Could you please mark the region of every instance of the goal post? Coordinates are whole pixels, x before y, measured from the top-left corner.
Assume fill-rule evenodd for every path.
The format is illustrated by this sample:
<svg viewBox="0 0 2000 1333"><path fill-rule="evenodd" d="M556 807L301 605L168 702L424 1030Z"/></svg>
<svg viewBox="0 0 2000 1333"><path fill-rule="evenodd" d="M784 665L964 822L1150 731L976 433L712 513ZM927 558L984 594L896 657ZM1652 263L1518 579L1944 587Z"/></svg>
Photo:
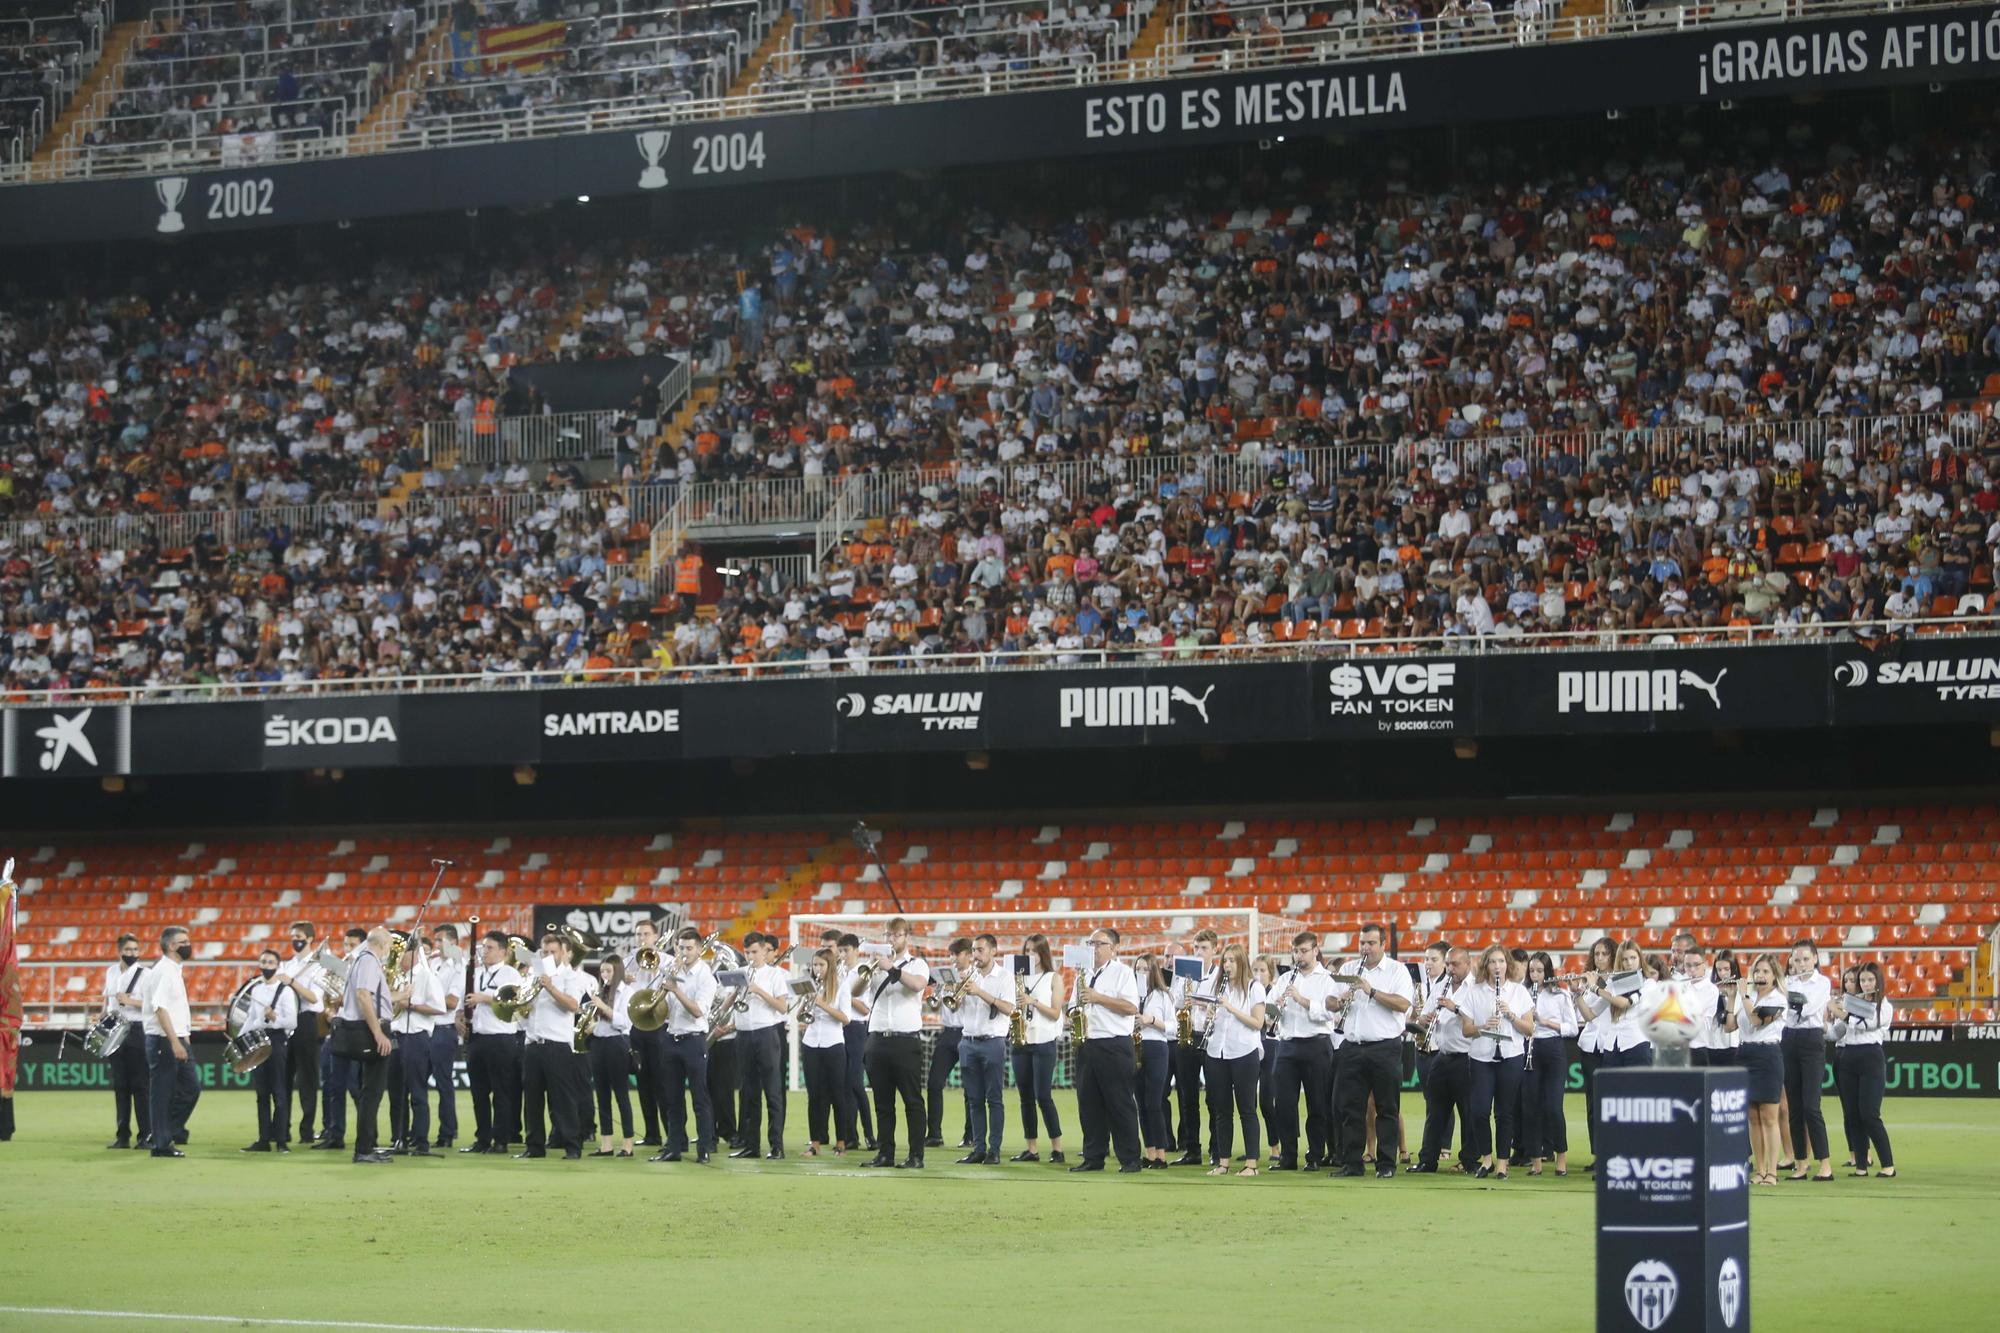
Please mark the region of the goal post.
<svg viewBox="0 0 2000 1333"><path fill-rule="evenodd" d="M993 934L1003 956L1022 953L1025 940L1036 934L1046 936L1059 965L1063 945L1081 943L1092 930L1108 925L1119 931L1118 957L1126 961L1172 952L1182 939L1204 928L1214 930L1221 944L1242 943L1254 959L1260 952L1289 950L1292 935L1306 926L1301 922L1247 906L1192 906L1178 910L1046 910L877 913L795 912L789 919L789 945L814 950L828 931L854 934L864 942L886 942L888 923L899 918L909 923L914 947L931 964L947 961L952 940ZM1072 1073L1066 1024L1058 1040L1057 1086L1070 1086ZM923 1035L924 1075L927 1082L939 1016L927 1010ZM797 1031L791 1033L791 1087L802 1087ZM1063 971L1065 987L1074 986L1074 972ZM1012 1087L1011 1062L1004 1072L1006 1085Z"/></svg>

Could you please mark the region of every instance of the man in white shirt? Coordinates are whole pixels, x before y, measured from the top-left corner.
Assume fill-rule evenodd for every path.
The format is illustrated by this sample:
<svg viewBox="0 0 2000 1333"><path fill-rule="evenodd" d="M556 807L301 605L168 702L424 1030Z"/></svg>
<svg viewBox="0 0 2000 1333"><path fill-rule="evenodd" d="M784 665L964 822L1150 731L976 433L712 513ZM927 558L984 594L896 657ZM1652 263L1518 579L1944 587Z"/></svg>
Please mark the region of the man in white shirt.
<svg viewBox="0 0 2000 1333"><path fill-rule="evenodd" d="M520 987L526 983L517 970L507 962L507 936L503 931L492 930L479 943L480 961L474 972L473 989L463 997L469 1017L467 1061L475 1125L475 1139L461 1153L506 1153L512 1143L520 1141L519 1110L520 1106L521 1042L518 1020L502 1021L492 1007L502 989Z"/></svg>
<svg viewBox="0 0 2000 1333"><path fill-rule="evenodd" d="M789 977L774 961L778 942L776 937L753 931L744 940L750 973L745 991L749 1008L736 1016L737 1066L741 1096L740 1138L742 1146L729 1154L733 1158L756 1158L759 1154L758 1142L768 1112L769 1151L764 1154L768 1160L782 1160L786 1096L782 1078L786 1018L789 1011Z"/></svg>
<svg viewBox="0 0 2000 1333"><path fill-rule="evenodd" d="M108 1149L128 1149L134 1145L130 1129L136 1121L138 1147L150 1148L147 1060L142 1028L132 1030L143 1023L141 992L149 967L141 960L138 936L126 932L118 938L119 960L107 967L103 994L105 1013L115 1013L127 1025L123 1041L110 1058L116 1109L116 1135Z"/></svg>
<svg viewBox="0 0 2000 1333"><path fill-rule="evenodd" d="M584 992L583 978L568 964L564 938L554 931L543 933L532 979L541 984L523 1024L522 1106L525 1119L524 1151L516 1159L546 1158L548 1146L560 1147L566 1160L579 1160L582 1156L576 1072L571 1044L579 998Z"/></svg>
<svg viewBox="0 0 2000 1333"><path fill-rule="evenodd" d="M1120 936L1114 928L1100 926L1087 940L1093 950L1093 966L1078 976L1076 1001L1086 1016L1086 1038L1076 1060L1076 1085L1079 1117L1083 1130L1082 1159L1068 1170L1073 1173L1105 1170L1105 1159L1115 1147L1121 1174L1142 1171L1137 1129L1136 1058L1132 1037L1141 998L1135 973L1114 953Z"/></svg>
<svg viewBox="0 0 2000 1333"><path fill-rule="evenodd" d="M1182 1153L1172 1164L1195 1166L1203 1164L1200 1124L1202 1045L1199 1038L1213 1018L1213 1006L1197 1005L1190 1010L1190 1021L1197 1040L1187 1045L1176 1045L1174 1055L1174 1079L1179 1115L1176 1142ZM1189 996L1199 990L1215 967L1220 938L1213 929L1204 928L1194 934L1187 956L1199 958L1203 965L1203 980L1176 976L1172 984L1175 1013L1189 1006Z"/></svg>
<svg viewBox="0 0 2000 1333"><path fill-rule="evenodd" d="M378 1146L379 1109L387 1087L388 1062L394 1046L387 1026L391 1015L391 993L383 964L393 936L386 926L368 931L360 949L350 958L340 1011L335 1023L332 1044L335 1055L355 1062L358 1083L355 1111L353 1161L357 1164L384 1164L394 1160Z"/></svg>
<svg viewBox="0 0 2000 1333"><path fill-rule="evenodd" d="M428 1085L430 1079L433 1032L445 1012L443 984L428 954L412 938L400 958L400 976L393 985L392 1052L388 1079L390 1091L391 1153L430 1157Z"/></svg>
<svg viewBox="0 0 2000 1333"><path fill-rule="evenodd" d="M299 1142L309 1144L317 1138L314 1128L319 1105L321 1049L324 1036L323 970L311 961L315 955L315 927L310 921L294 921L289 928L291 956L281 964L278 979L292 991L298 1012L298 1021L287 1049L287 1081L300 1109Z"/></svg>
<svg viewBox="0 0 2000 1333"><path fill-rule="evenodd" d="M635 1025L628 1035L633 1056L637 1101L644 1128L639 1145L659 1147L663 1141L660 1130L660 1113L656 1087L666 1039L666 1029L664 1023L650 1031ZM626 970L635 994L657 988L658 980L671 956L672 946L661 941L658 924L649 918L637 922L634 929L634 947ZM659 958L661 966L653 968L642 967L638 956L648 950Z"/></svg>
<svg viewBox="0 0 2000 1333"><path fill-rule="evenodd" d="M708 1077L708 1015L718 988L713 968L700 958L703 941L698 929L684 926L675 937L673 962L664 969L659 982L668 992L668 1012L660 1066L655 1085L663 1132L663 1148L651 1161L678 1162L688 1147L687 1108L691 1098L695 1115L697 1164L707 1164L716 1145L717 1130Z"/></svg>
<svg viewBox="0 0 2000 1333"><path fill-rule="evenodd" d="M290 1094L288 1072L288 1045L298 1020L297 997L278 974L279 956L275 950L265 950L259 957L260 978L249 987L248 1008L240 1032L264 1031L271 1046L268 1055L252 1072L259 1130L257 1140L239 1151L289 1153Z"/></svg>
<svg viewBox="0 0 2000 1333"><path fill-rule="evenodd" d="M912 952L910 925L899 916L887 925L891 957L874 971L865 984L863 996L869 1011L869 1036L864 1058L867 1075L873 1091L878 1134L876 1156L861 1165L878 1168L920 1169L924 1166L923 1131L925 1123L920 1033L922 1026L922 996L931 976L929 966ZM899 1163L895 1158L897 1118L896 1103L899 1096L912 1137L909 1155Z"/></svg>
<svg viewBox="0 0 2000 1333"><path fill-rule="evenodd" d="M926 1078L928 1130L924 1138L926 1148L943 1146L944 1093L951 1070L958 1066L963 1033L961 1014L955 1009L944 1007L939 993L937 1014L939 1021ZM971 963L973 944L969 938L961 937L952 941L949 948L952 967L962 976ZM960 1146L971 1146L969 1111L962 1127Z"/></svg>
<svg viewBox="0 0 2000 1333"><path fill-rule="evenodd" d="M1469 974L1470 960L1465 950L1438 940L1427 946L1421 1020L1430 1035L1431 1053L1418 1056L1426 1107L1425 1127L1419 1159L1412 1172L1437 1173L1441 1156L1451 1145L1455 1122L1461 1131L1470 1113L1470 1039L1464 1036L1461 1024L1455 1020L1455 1002L1451 997ZM1462 1133L1458 1158L1461 1167L1470 1171L1473 1162Z"/></svg>
<svg viewBox="0 0 2000 1333"><path fill-rule="evenodd" d="M850 932L841 934L838 943L840 960L839 990L851 1016L845 1030L845 1045L848 1063L848 1087L862 1139L870 1151L874 1150L876 1143L871 1102L865 1086L864 1058L869 1028L868 1011L863 998L855 996L854 981L861 963L860 937Z"/></svg>
<svg viewBox="0 0 2000 1333"><path fill-rule="evenodd" d="M970 958L964 965L971 969L956 1010L961 1032L959 1051L971 1151L959 1164L1000 1164L1004 1122L1003 1078L1007 1060L1006 1037L1015 1007L1013 978L992 934L980 934L971 943Z"/></svg>
<svg viewBox="0 0 2000 1333"><path fill-rule="evenodd" d="M1402 1076L1401 1047L1405 1023L1414 1001L1414 989L1407 968L1384 954L1384 927L1372 923L1362 926L1358 938L1361 962L1348 1003L1347 1031L1341 1075L1340 1148L1346 1160L1332 1172L1333 1176L1362 1177L1367 1104L1372 1094L1377 1112L1376 1177L1385 1179L1394 1177Z"/></svg>
<svg viewBox="0 0 2000 1333"><path fill-rule="evenodd" d="M461 951L458 930L452 925L439 926L428 959L440 982L444 1012L433 1025L430 1053L431 1078L437 1093L437 1134L433 1148L454 1147L457 1133L455 1074L460 1042L459 1025L467 983L466 957Z"/></svg>
<svg viewBox="0 0 2000 1333"><path fill-rule="evenodd" d="M187 1142L187 1121L200 1095L200 1081L191 1057L191 1016L182 966L193 954L188 930L175 925L162 929L159 939L160 957L148 976L143 1020L151 1107L152 1156L156 1158L185 1158L179 1146Z"/></svg>
<svg viewBox="0 0 2000 1333"><path fill-rule="evenodd" d="M1321 964L1319 935L1306 930L1295 935L1292 942L1293 970L1276 980L1270 1004L1279 1016L1276 1038L1279 1044L1274 1068L1276 1124L1271 1127L1280 1170L1299 1170L1297 1150L1300 1133L1299 1096L1305 1094L1306 1169L1318 1168L1330 1160L1327 1130L1331 1107L1332 1063L1331 1031L1337 1016L1330 1004L1336 983Z"/></svg>

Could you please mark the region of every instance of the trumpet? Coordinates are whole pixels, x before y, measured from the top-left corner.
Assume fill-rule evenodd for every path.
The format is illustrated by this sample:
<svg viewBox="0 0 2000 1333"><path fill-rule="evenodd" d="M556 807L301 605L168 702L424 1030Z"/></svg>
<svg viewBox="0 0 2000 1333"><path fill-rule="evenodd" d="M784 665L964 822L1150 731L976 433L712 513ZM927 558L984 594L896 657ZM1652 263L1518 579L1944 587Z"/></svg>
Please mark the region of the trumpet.
<svg viewBox="0 0 2000 1333"><path fill-rule="evenodd" d="M635 951L634 960L637 969L649 972L657 972L662 966L662 953L657 947L641 947Z"/></svg>

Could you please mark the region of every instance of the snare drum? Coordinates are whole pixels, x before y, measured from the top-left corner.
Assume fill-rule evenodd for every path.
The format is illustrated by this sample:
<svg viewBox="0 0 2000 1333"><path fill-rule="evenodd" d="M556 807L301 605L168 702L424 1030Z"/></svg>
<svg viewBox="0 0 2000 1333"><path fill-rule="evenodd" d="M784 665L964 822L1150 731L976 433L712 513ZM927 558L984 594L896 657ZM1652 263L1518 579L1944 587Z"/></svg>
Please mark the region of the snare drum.
<svg viewBox="0 0 2000 1333"><path fill-rule="evenodd" d="M225 1060L233 1071L240 1074L249 1072L264 1062L271 1055L271 1041L266 1031L258 1030L241 1033L229 1040L225 1049Z"/></svg>
<svg viewBox="0 0 2000 1333"><path fill-rule="evenodd" d="M87 1051L98 1058L109 1059L120 1047L127 1037L128 1023L115 1012L103 1016L93 1024L83 1043Z"/></svg>

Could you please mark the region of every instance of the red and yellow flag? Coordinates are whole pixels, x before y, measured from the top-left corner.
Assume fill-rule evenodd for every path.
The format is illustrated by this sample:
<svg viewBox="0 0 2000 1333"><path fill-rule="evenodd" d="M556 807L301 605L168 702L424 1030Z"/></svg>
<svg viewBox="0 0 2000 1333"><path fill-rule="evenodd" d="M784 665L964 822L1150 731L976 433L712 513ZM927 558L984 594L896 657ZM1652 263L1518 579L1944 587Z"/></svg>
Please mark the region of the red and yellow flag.
<svg viewBox="0 0 2000 1333"><path fill-rule="evenodd" d="M488 73L512 70L535 72L543 68L563 50L567 25L565 20L532 24L480 29L478 36L478 49Z"/></svg>

